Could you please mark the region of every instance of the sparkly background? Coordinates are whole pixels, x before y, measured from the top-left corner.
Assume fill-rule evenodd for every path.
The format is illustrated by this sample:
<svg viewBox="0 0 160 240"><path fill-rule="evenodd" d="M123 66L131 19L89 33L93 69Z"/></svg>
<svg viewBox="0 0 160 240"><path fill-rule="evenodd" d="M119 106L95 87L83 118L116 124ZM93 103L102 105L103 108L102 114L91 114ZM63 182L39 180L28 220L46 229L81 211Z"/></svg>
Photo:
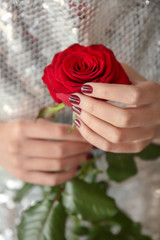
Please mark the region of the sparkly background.
<svg viewBox="0 0 160 240"><path fill-rule="evenodd" d="M147 0L87 0L85 1L79 0L0 0L0 29L1 33L0 42L0 121L9 121L15 119L19 119L36 116L41 107L52 104L53 102L41 80L44 67L50 63L52 58L55 53L63 49L76 42L85 45L101 43L112 49L119 60L129 64L145 77L154 81L160 81L160 0L151 1ZM144 224L145 229L153 236L155 240L160 240L160 162L148 163L140 164L140 172L138 176L121 185L113 184L110 194L116 196L121 206L126 208L136 220L141 220ZM20 205L16 206L12 199L16 190L23 184L10 176L1 169L0 180L0 240L16 240L15 233L15 226L19 221L19 215L21 211L40 197L40 192L38 188L29 195Z"/></svg>

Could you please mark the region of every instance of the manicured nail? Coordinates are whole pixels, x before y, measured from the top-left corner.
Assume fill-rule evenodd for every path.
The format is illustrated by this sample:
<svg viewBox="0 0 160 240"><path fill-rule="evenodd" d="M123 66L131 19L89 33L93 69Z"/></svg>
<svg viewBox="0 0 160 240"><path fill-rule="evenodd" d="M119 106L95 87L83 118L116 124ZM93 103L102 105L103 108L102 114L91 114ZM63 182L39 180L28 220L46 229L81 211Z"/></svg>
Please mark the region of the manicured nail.
<svg viewBox="0 0 160 240"><path fill-rule="evenodd" d="M73 106L72 109L76 114L80 115L81 111L82 110L78 107Z"/></svg>
<svg viewBox="0 0 160 240"><path fill-rule="evenodd" d="M93 92L93 87L89 85L85 84L87 85L83 85L81 88L81 92L83 93L90 94Z"/></svg>
<svg viewBox="0 0 160 240"><path fill-rule="evenodd" d="M74 122L77 127L80 128L81 124L82 123L78 120L80 119L75 119Z"/></svg>
<svg viewBox="0 0 160 240"><path fill-rule="evenodd" d="M79 97L75 95L71 95L69 98L69 102L73 104L78 105L80 104L80 98Z"/></svg>
<svg viewBox="0 0 160 240"><path fill-rule="evenodd" d="M93 159L94 155L92 153L88 153L87 155L87 159L86 157L87 161L88 161L92 159Z"/></svg>

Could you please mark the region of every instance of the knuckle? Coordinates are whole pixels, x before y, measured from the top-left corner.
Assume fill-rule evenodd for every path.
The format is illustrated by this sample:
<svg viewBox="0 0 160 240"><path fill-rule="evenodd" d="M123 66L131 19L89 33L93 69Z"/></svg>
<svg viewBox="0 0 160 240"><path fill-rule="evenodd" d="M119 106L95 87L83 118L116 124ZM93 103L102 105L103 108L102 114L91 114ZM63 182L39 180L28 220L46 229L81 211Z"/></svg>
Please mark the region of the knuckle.
<svg viewBox="0 0 160 240"><path fill-rule="evenodd" d="M65 127L61 126L57 128L57 135L60 137L64 137L62 136L66 135L66 131Z"/></svg>
<svg viewBox="0 0 160 240"><path fill-rule="evenodd" d="M109 95L108 94L108 89L104 87L102 91L101 87L99 90L99 94L105 96Z"/></svg>
<svg viewBox="0 0 160 240"><path fill-rule="evenodd" d="M21 145L20 141L16 140L12 140L9 144L8 146L8 150L10 153L19 154L21 153Z"/></svg>
<svg viewBox="0 0 160 240"><path fill-rule="evenodd" d="M151 130L150 134L150 138L153 139L155 138L157 130L157 127L153 127Z"/></svg>
<svg viewBox="0 0 160 240"><path fill-rule="evenodd" d="M17 167L21 167L22 163L21 165L21 160L19 156L15 155L17 156L12 157L12 162L13 166Z"/></svg>
<svg viewBox="0 0 160 240"><path fill-rule="evenodd" d="M122 110L124 111L122 115L122 127L130 127L132 124L132 118L133 120L132 112L127 110L127 109Z"/></svg>
<svg viewBox="0 0 160 240"><path fill-rule="evenodd" d="M86 140L87 142L96 146L96 144L95 137L91 134L90 133L90 132L86 130L86 131L83 132L83 136Z"/></svg>
<svg viewBox="0 0 160 240"><path fill-rule="evenodd" d="M83 133L83 137L89 142L92 142L92 137L89 133L88 131L84 131Z"/></svg>
<svg viewBox="0 0 160 240"><path fill-rule="evenodd" d="M147 83L150 88L152 88L155 93L156 93L157 89L159 90L160 89L160 85L156 82L152 81L148 81L148 83Z"/></svg>
<svg viewBox="0 0 160 240"><path fill-rule="evenodd" d="M14 128L14 132L15 136L16 137L20 138L24 136L24 124L25 126L24 121L21 120L17 122Z"/></svg>
<svg viewBox="0 0 160 240"><path fill-rule="evenodd" d="M135 86L134 86L131 99L132 103L131 101L132 104L136 104L136 105L140 103L142 98L142 96L143 94L141 89Z"/></svg>
<svg viewBox="0 0 160 240"><path fill-rule="evenodd" d="M26 181L26 176L25 172L24 172L20 170L18 170L18 172L17 170L15 174L16 178L17 178L24 181L25 179Z"/></svg>
<svg viewBox="0 0 160 240"><path fill-rule="evenodd" d="M103 150L107 152L111 152L112 150L112 144L110 142L106 141L104 141L102 145L102 150Z"/></svg>
<svg viewBox="0 0 160 240"><path fill-rule="evenodd" d="M123 141L123 131L121 129L117 129L113 132L112 137L112 142L115 143L119 143Z"/></svg>
<svg viewBox="0 0 160 240"><path fill-rule="evenodd" d="M54 186L58 185L58 181L56 177L50 176L52 177L48 178L48 185L53 186Z"/></svg>
<svg viewBox="0 0 160 240"><path fill-rule="evenodd" d="M93 113L94 113L95 106L92 101L86 101L85 105L88 112Z"/></svg>
<svg viewBox="0 0 160 240"><path fill-rule="evenodd" d="M57 144L57 150L56 148L57 154L57 156L61 158L65 155L66 149L64 145L63 144L59 144L58 146Z"/></svg>
<svg viewBox="0 0 160 240"><path fill-rule="evenodd" d="M71 171L68 175L66 179L64 179L64 182L70 180L70 179L74 178L75 174L75 171Z"/></svg>
<svg viewBox="0 0 160 240"><path fill-rule="evenodd" d="M56 162L55 163L55 170L58 171L63 169L64 167L62 161L58 161Z"/></svg>
<svg viewBox="0 0 160 240"><path fill-rule="evenodd" d="M144 143L138 143L135 147L135 153L138 153L142 151L145 147Z"/></svg>

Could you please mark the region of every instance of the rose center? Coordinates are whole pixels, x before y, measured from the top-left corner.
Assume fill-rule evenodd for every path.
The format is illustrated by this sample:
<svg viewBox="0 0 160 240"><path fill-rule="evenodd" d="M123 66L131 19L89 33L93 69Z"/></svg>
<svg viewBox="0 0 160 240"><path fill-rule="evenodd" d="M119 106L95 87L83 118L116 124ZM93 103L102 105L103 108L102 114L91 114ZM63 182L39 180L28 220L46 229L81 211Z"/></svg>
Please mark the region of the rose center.
<svg viewBox="0 0 160 240"><path fill-rule="evenodd" d="M95 62L93 61L94 60L86 57L82 57L84 58L80 58L76 61L73 70L74 68L74 71L78 73L79 72L84 73L88 72L92 70L92 72L95 67Z"/></svg>

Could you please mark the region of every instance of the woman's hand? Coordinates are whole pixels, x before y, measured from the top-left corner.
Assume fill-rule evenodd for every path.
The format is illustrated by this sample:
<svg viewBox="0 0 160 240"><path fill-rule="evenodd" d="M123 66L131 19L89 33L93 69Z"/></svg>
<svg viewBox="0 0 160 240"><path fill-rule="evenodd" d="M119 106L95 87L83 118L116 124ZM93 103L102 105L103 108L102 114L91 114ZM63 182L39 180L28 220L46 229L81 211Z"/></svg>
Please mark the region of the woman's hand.
<svg viewBox="0 0 160 240"><path fill-rule="evenodd" d="M32 119L30 120L26 120L9 123L0 123L0 165L13 175L22 180L28 182L38 184L49 185L53 186L64 182L74 177L77 167L91 156L90 152L92 148L92 146L84 140L76 128L71 134L67 134L71 126L69 125L53 123L42 119L36 120ZM66 170L65 172L53 173L55 171L62 171Z"/></svg>
<svg viewBox="0 0 160 240"><path fill-rule="evenodd" d="M71 95L70 102L74 105L73 110L79 115L75 122L80 132L85 139L93 145L105 151L121 153L130 153L139 152L145 148L150 142L154 141L156 142L160 137L160 85L154 82L146 80L127 65L123 64L123 66L133 85L123 85L113 84L95 83L91 82L82 86L82 94L78 93ZM125 108L119 107L105 101L108 100L120 103L125 104Z"/></svg>

